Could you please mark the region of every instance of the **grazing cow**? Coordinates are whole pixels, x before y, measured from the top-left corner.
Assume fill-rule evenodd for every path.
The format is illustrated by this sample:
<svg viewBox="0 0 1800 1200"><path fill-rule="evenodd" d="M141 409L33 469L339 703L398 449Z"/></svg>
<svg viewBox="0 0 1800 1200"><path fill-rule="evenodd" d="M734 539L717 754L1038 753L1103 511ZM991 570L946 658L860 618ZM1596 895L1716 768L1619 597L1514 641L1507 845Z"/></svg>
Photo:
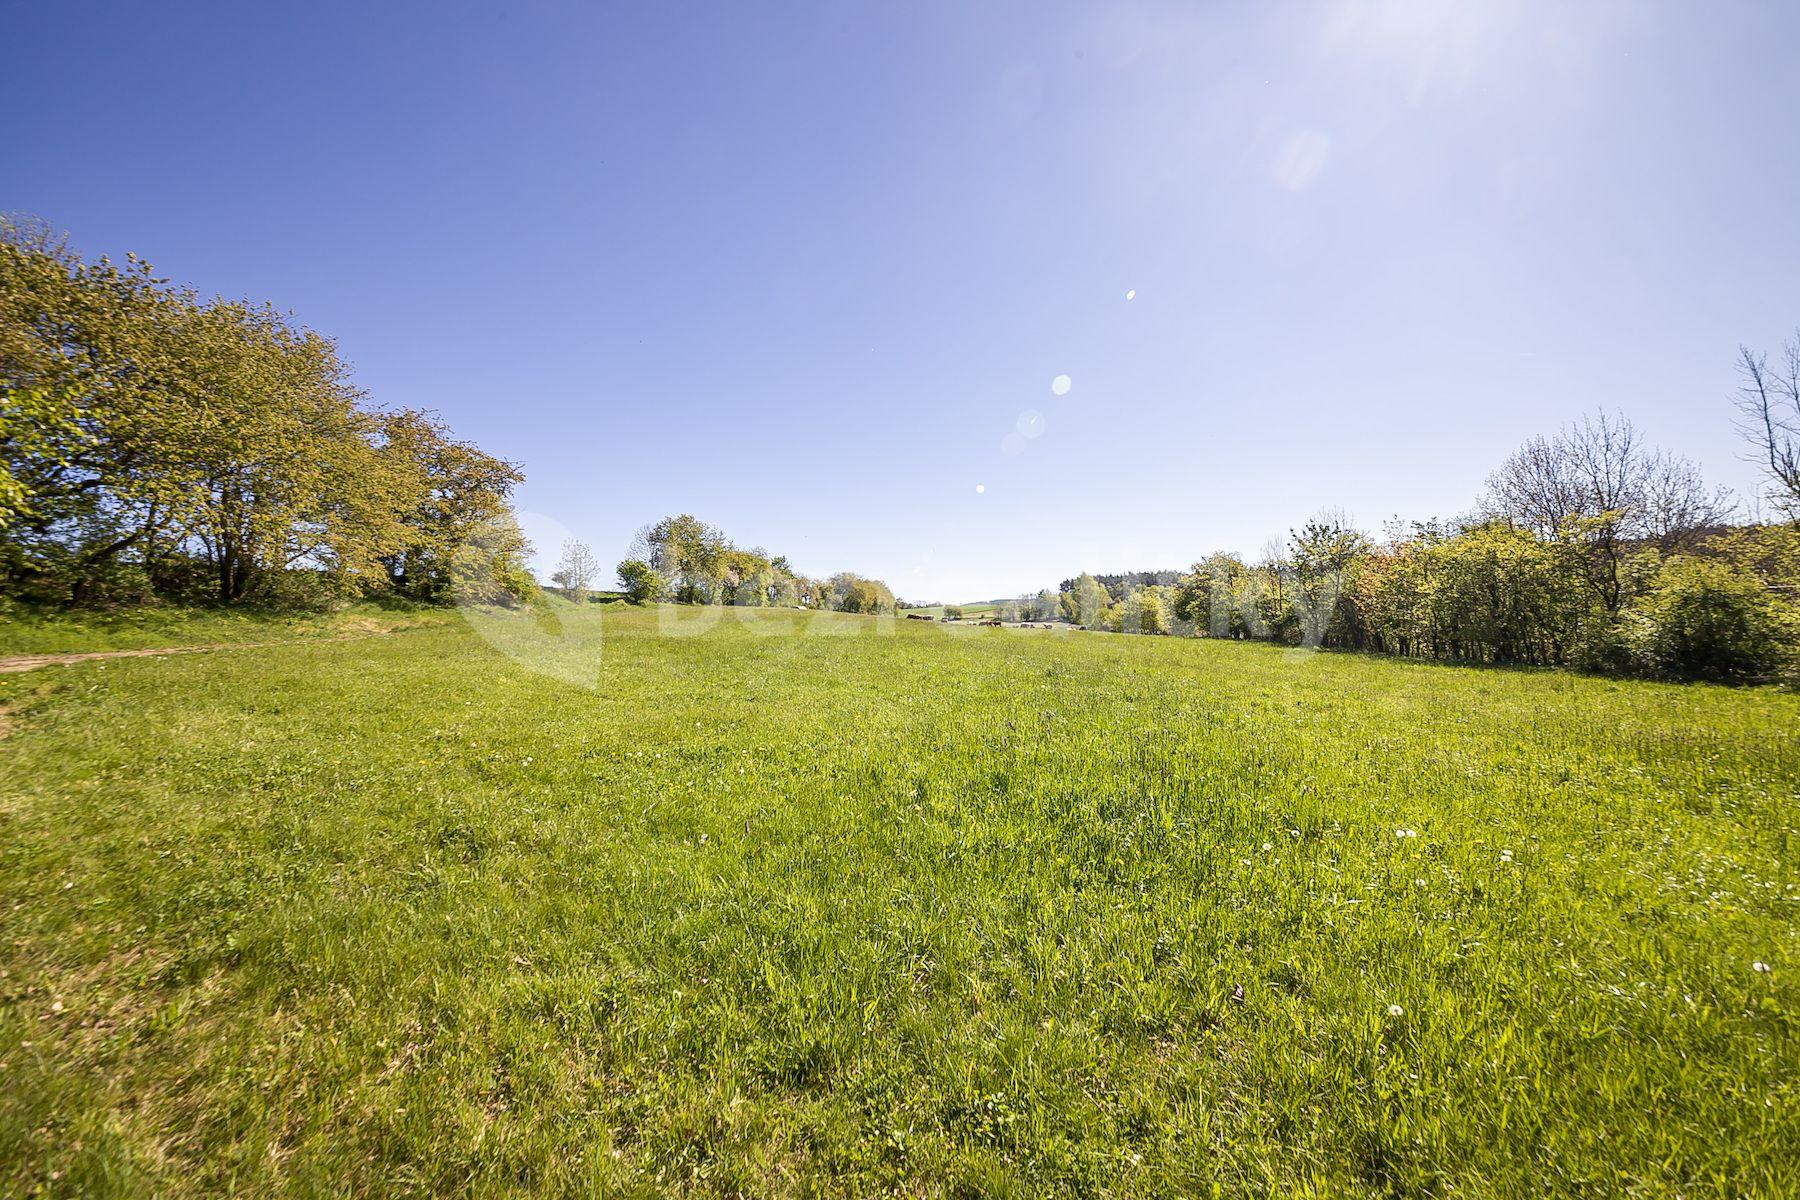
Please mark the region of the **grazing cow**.
<svg viewBox="0 0 1800 1200"><path fill-rule="evenodd" d="M928 615L913 613L909 613L905 615L907 619L914 620L928 621L932 619Z"/></svg>

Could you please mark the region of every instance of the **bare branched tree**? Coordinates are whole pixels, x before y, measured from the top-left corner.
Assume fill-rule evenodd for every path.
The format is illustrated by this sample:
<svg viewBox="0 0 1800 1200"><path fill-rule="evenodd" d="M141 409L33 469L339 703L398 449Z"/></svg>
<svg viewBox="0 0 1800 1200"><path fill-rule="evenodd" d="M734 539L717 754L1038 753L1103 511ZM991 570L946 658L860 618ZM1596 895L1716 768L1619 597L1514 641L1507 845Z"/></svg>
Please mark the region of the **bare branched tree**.
<svg viewBox="0 0 1800 1200"><path fill-rule="evenodd" d="M586 603L590 589L599 580L600 570L598 561L586 545L578 540L570 539L564 542L558 568L552 577L553 581L567 590L577 603Z"/></svg>
<svg viewBox="0 0 1800 1200"><path fill-rule="evenodd" d="M1528 441L1506 461L1502 468L1489 477L1486 507L1495 514L1504 516L1544 536L1553 536L1572 516L1589 514L1592 506L1573 466L1566 433L1553 439L1540 436Z"/></svg>
<svg viewBox="0 0 1800 1200"><path fill-rule="evenodd" d="M1487 510L1547 537L1575 533L1592 551L1591 581L1609 611L1621 600L1621 561L1628 546L1652 540L1666 552L1691 546L1698 537L1729 520L1735 508L1727 489L1706 487L1696 466L1684 457L1650 447L1628 418L1599 412L1559 432L1554 438L1532 438L1488 479Z"/></svg>
<svg viewBox="0 0 1800 1200"><path fill-rule="evenodd" d="M1800 520L1800 330L1785 344L1774 368L1769 366L1766 357L1741 346L1738 368L1743 381L1735 401L1740 415L1737 428L1753 448L1749 457L1767 477L1770 501L1791 519Z"/></svg>
<svg viewBox="0 0 1800 1200"><path fill-rule="evenodd" d="M1737 508L1727 488L1708 488L1692 461L1660 450L1649 457L1643 470L1638 501L1641 512L1636 533L1655 540L1664 554L1680 550L1692 550L1701 536L1731 521Z"/></svg>

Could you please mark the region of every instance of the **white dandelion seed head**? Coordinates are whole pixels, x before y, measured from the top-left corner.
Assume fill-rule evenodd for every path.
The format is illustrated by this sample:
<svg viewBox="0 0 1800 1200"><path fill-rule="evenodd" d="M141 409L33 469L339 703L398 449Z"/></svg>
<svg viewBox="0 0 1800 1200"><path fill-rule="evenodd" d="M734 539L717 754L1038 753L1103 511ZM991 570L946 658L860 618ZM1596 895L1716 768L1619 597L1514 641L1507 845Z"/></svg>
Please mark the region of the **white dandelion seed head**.
<svg viewBox="0 0 1800 1200"><path fill-rule="evenodd" d="M1388 1015L1395 1017L1402 1016L1404 1012L1403 1008L1398 1004L1390 1004L1388 1007Z"/></svg>
<svg viewBox="0 0 1800 1200"><path fill-rule="evenodd" d="M1769 973L1771 970L1769 964L1761 961L1756 961L1751 965L1754 971L1760 973Z"/></svg>

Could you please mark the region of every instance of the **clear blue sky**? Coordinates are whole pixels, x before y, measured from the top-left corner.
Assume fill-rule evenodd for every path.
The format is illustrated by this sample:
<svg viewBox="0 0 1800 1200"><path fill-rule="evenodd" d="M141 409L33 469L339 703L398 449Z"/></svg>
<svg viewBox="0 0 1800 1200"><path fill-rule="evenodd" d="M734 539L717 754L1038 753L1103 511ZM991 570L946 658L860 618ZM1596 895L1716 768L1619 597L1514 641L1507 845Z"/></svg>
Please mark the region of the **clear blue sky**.
<svg viewBox="0 0 1800 1200"><path fill-rule="evenodd" d="M579 534L610 562L644 521L685 509L819 573L848 568L885 578L906 598L975 599L1035 588L1077 571L1180 566L1215 548L1252 552L1324 506L1341 506L1364 525L1464 512L1509 449L1598 405L1618 408L1723 484L1751 485L1729 427L1736 344L1772 347L1800 321L1800 4L1548 3L565 5L104 5L0 1L10 45L0 208L48 218L88 254L136 252L202 290L271 299L338 340L374 400L437 409L462 433L527 468L520 507Z"/></svg>

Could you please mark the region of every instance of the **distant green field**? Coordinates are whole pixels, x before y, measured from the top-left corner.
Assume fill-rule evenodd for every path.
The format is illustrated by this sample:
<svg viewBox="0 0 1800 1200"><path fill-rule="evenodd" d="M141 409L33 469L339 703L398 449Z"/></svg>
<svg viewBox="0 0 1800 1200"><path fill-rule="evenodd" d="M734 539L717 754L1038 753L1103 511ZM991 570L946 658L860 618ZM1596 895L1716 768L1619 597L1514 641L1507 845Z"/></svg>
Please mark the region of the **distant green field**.
<svg viewBox="0 0 1800 1200"><path fill-rule="evenodd" d="M230 1194L1253 1196L1800 1195L1797 950L1800 696L1283 652L1273 646L1004 630L748 609L667 631L654 610L552 610L489 622L488 641L454 620L360 641L82 663L0 678L10 732L0 747L0 1194L208 1196Z"/></svg>
<svg viewBox="0 0 1800 1200"><path fill-rule="evenodd" d="M989 601L970 604L950 605L961 610L965 619L988 614L998 607L999 602ZM901 609L901 613L916 613L930 616L935 619L943 616L945 605L933 605L932 606L916 607Z"/></svg>

